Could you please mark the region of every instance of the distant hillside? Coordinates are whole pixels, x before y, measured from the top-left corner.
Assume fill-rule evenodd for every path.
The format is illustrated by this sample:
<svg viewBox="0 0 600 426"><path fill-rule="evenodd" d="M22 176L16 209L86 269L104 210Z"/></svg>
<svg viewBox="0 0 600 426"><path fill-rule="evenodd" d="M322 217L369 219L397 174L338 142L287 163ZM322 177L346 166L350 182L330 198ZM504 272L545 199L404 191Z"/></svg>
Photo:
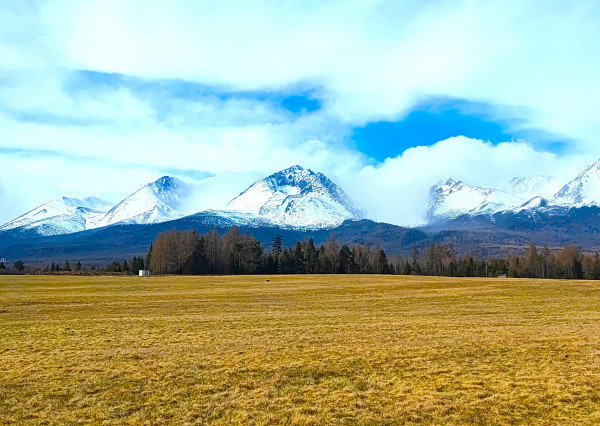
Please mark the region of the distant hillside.
<svg viewBox="0 0 600 426"><path fill-rule="evenodd" d="M32 235L23 238L18 234L5 233L0 235L0 256L9 259L21 258L40 263L56 260L70 259L102 264L109 260L126 258L145 254L150 244L159 232L175 228L180 230L195 229L204 234L214 228L223 233L236 224L237 218L228 220L219 214L202 213L171 221L144 225L134 224L113 226L70 234L44 237ZM265 249L269 250L273 236L279 234L283 237L284 245L291 246L297 241L313 238L318 246L333 237L341 243L366 243L373 246L379 244L386 252L393 253L408 252L413 245L425 246L429 239L428 235L421 230L408 228L366 220L348 221L331 230L297 230L283 229L272 226L256 227L254 223L250 226L237 226L242 233L249 233L259 240Z"/></svg>

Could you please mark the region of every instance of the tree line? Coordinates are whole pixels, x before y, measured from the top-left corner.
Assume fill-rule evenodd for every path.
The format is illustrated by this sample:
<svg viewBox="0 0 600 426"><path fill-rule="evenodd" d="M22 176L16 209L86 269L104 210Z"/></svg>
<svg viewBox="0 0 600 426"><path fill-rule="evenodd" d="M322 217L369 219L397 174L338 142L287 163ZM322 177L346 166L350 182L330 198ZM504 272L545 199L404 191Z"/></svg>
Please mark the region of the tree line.
<svg viewBox="0 0 600 426"><path fill-rule="evenodd" d="M592 279L600 279L600 255L596 253L583 253L577 245L566 245L558 251L552 251L546 246L540 249L534 243L530 242L522 256L510 254L503 258L484 259L467 255L458 258L450 245L440 244L431 244L421 253L414 247L411 259L401 260L401 274L407 274L462 277L492 277L503 276L519 278Z"/></svg>
<svg viewBox="0 0 600 426"><path fill-rule="evenodd" d="M565 245L562 249L553 251L546 246L539 248L533 243L529 243L523 255L510 254L504 257L491 259L470 255L458 256L451 245L432 243L424 249L413 247L410 256L388 256L381 247L364 244L339 244L334 237L318 247L312 238L307 241L297 241L293 246L285 247L281 235L274 236L269 247L266 251L258 240L249 234L242 234L236 226L221 235L215 228L202 236L195 230L180 231L175 229L158 234L152 243L145 257L136 257L121 261L112 261L103 268L84 266L79 261L73 266L67 260L62 266L54 262L42 269L30 268L25 271L50 273L77 272L137 274L139 270L148 269L154 274L220 275L225 274L388 274L463 277L495 277L577 279L600 279L600 253L583 253L577 245ZM24 262L17 260L13 270L22 272L25 268ZM0 265L0 273L8 272L5 265Z"/></svg>
<svg viewBox="0 0 600 426"><path fill-rule="evenodd" d="M297 242L289 247L284 247L282 236L276 235L272 240L270 250L266 251L253 236L239 233L238 228L234 227L221 236L215 228L203 236L196 231L167 231L159 234L153 242L146 258L146 268L157 274L388 274L466 277L495 277L499 276L531 278L582 279L600 279L600 253L583 253L578 246L568 244L558 251L552 251L546 246L540 249L533 243L529 243L523 255L510 254L501 258L487 259L470 255L457 256L451 245L432 243L423 250L413 247L411 255L406 258L395 256L388 257L382 247L363 244L348 245L339 243L333 238L317 247L312 239Z"/></svg>
<svg viewBox="0 0 600 426"><path fill-rule="evenodd" d="M160 233L153 242L146 257L146 265L152 273L160 274L287 274L314 273L318 274L355 273L371 273L390 274L394 271L384 251L377 247L373 249L366 245L357 244L352 247L338 243L333 237L326 243L317 247L312 238L307 241L297 242L293 247L284 247L282 238L279 234L273 238L270 252L266 252L258 240L250 235L240 233L238 227L232 227L222 236L215 228L203 236L194 230L181 231L173 230Z"/></svg>

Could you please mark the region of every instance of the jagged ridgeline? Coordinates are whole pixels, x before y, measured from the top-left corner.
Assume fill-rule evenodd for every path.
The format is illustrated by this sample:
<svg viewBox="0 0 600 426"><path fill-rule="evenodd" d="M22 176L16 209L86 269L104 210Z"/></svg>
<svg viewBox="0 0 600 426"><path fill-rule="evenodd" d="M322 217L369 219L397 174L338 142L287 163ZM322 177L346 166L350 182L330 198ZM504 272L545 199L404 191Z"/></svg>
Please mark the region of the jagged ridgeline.
<svg viewBox="0 0 600 426"><path fill-rule="evenodd" d="M214 228L223 233L234 226L258 239L264 247L276 233L281 233L288 244L313 238L318 245L325 243L333 232L341 243L379 244L389 253L402 255L411 250L413 244L423 248L430 242L450 244L458 253L472 253L484 248L487 255L496 256L522 252L530 241L558 250L566 244L578 244L585 250L600 250L600 163L594 163L565 184L554 178L542 176L514 179L505 187L499 189L474 186L450 179L432 187L430 203L423 226L412 229L396 225L374 222L364 219L366 213L340 187L325 175L299 166L293 166L257 181L232 199L224 208L196 211L192 184L166 176L144 186L115 205L94 197L79 199L64 197L47 203L0 227L0 257L32 259L96 259L99 263L114 257L138 255L144 252L158 233L175 227L181 230L194 229L203 234Z"/></svg>
<svg viewBox="0 0 600 426"><path fill-rule="evenodd" d="M9 231L13 234L49 236L67 234L110 226L130 224L154 224L181 218L192 214L205 216L217 221L221 219L237 225L252 226L274 226L298 229L320 229L333 228L348 219L360 219L364 217L363 210L337 185L324 175L298 166L293 166L258 181L228 203L225 209L200 211L194 208L194 187L174 177L165 176L144 186L115 205L91 196L83 200L65 197L51 201L1 226L0 233Z"/></svg>

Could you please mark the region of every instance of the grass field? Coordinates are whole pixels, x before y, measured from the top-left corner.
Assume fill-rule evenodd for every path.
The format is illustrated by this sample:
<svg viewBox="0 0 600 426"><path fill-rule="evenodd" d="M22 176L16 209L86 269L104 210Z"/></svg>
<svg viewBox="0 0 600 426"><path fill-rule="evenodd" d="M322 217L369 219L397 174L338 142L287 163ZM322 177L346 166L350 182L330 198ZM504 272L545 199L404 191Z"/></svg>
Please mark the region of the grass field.
<svg viewBox="0 0 600 426"><path fill-rule="evenodd" d="M534 280L460 279L371 276L200 277L4 277L0 277L0 423L31 423L62 424L75 422L116 424L181 423L250 424L600 424L600 282L568 282Z"/></svg>

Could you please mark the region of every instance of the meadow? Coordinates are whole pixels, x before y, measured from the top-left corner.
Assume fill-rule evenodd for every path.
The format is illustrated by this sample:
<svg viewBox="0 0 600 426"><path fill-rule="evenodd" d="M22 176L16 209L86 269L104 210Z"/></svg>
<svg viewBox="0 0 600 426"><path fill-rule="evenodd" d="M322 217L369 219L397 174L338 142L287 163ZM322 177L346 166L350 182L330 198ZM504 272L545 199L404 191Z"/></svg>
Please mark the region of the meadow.
<svg viewBox="0 0 600 426"><path fill-rule="evenodd" d="M0 281L0 424L67 424L79 422L97 424L596 424L600 423L600 282L576 281L446 278L391 276L80 277L70 276L1 276Z"/></svg>

